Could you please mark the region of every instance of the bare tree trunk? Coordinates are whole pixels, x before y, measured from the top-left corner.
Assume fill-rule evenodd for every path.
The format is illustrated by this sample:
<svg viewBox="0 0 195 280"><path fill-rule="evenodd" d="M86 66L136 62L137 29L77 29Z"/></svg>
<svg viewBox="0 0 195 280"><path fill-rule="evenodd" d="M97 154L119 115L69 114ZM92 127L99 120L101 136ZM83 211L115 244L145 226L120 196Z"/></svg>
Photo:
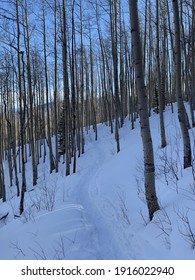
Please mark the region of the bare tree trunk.
<svg viewBox="0 0 195 280"><path fill-rule="evenodd" d="M143 42L144 40L143 45L143 73L145 76L146 62L146 51L147 35L147 30L148 14L148 0L145 1L145 6L144 21L144 38Z"/></svg>
<svg viewBox="0 0 195 280"><path fill-rule="evenodd" d="M160 118L160 122L161 140L161 146L163 149L166 145L166 140L164 123L163 106L163 102L161 86L161 76L160 65L160 61L159 48L160 50L159 43L159 2L160 1L156 0L156 37L157 42L156 49L157 68L157 72L158 88L159 107Z"/></svg>
<svg viewBox="0 0 195 280"><path fill-rule="evenodd" d="M22 185L21 189L20 208L20 213L21 215L24 210L24 194L26 190L26 178L25 163L24 152L25 154L24 145L24 132L25 112L25 105L26 107L24 94L22 88L22 77L23 75L21 69L21 61L20 56L22 56L22 62L23 60L23 52L21 52L20 47L20 32L19 13L19 2L20 1L16 0L15 4L16 6L16 14L17 34L17 56L18 76L18 83L19 97L20 117L20 141L21 151L22 171Z"/></svg>
<svg viewBox="0 0 195 280"><path fill-rule="evenodd" d="M120 108L120 113L121 127L123 126L124 122L125 115L124 114L124 110L125 92L125 83L124 76L125 78L124 67L124 44L123 40L124 36L124 28L122 22L122 15L121 6L121 2L119 2L119 12L120 30L120 76L119 74L120 80L120 97L121 101Z"/></svg>
<svg viewBox="0 0 195 280"><path fill-rule="evenodd" d="M191 149L190 140L187 123L187 115L183 101L182 93L181 78L181 60L180 39L180 28L179 17L178 0L173 0L174 23L175 29L175 49L176 69L176 89L177 93L178 113L178 117L181 129L183 141L184 157L184 168L190 167L191 165Z"/></svg>
<svg viewBox="0 0 195 280"><path fill-rule="evenodd" d="M148 89L149 107L148 112L149 110L149 116L151 115L152 99L153 99L152 88L153 83L152 80L152 73L153 63L152 56L153 58L152 46L153 42L152 37L152 18L151 5L151 1L149 0L148 5L149 5L148 9L149 19L148 17L149 22L148 26L149 32L148 30L149 35L148 33L149 40L148 44Z"/></svg>
<svg viewBox="0 0 195 280"><path fill-rule="evenodd" d="M54 3L54 121L55 139L55 157L56 155L55 162L55 166L56 174L58 171L59 154L58 151L58 123L57 104L57 89L58 91L57 84L57 6L56 1L58 0L55 0Z"/></svg>
<svg viewBox="0 0 195 280"><path fill-rule="evenodd" d="M142 61L142 53L140 36L138 15L137 0L129 0L130 16L132 42L135 70L138 99L138 105L140 116L141 135L142 139L144 155L144 166L145 188L145 192L149 215L151 221L155 212L155 211L159 210L158 200L157 199L155 185L155 169L154 160L153 147L150 129L149 119L148 112L148 101L144 81Z"/></svg>
<svg viewBox="0 0 195 280"><path fill-rule="evenodd" d="M14 111L13 118L13 122L12 120L13 126L12 136L13 140L12 143L13 157L13 161L15 177L15 182L17 191L17 195L18 197L20 196L20 192L18 176L17 159L16 146L17 148L17 134L16 136L17 121L15 121L15 116L16 118L18 117L14 115L16 114L15 113ZM13 85L12 89L13 93L15 92L15 78L14 80L15 75L13 72L13 82L12 80ZM14 109L14 106L16 103L14 94L13 95L13 102L12 100L13 105L12 105ZM13 64L13 55L12 57L12 66Z"/></svg>
<svg viewBox="0 0 195 280"><path fill-rule="evenodd" d="M35 142L34 129L34 125L33 106L33 96L32 89L31 70L30 51L30 38L28 20L28 13L27 0L25 2L25 16L26 32L27 38L26 36L26 41L27 47L26 45L27 64L27 72L28 86L30 105L29 103L30 111L30 137L31 153L32 161L33 179L33 186L37 184L37 171L36 152Z"/></svg>
<svg viewBox="0 0 195 280"><path fill-rule="evenodd" d="M102 88L103 88L102 92L105 92L105 103L107 103L103 106L105 106L105 117L107 121L106 115L107 116L108 114L108 118L111 130L111 133L113 133L113 126L111 112L111 107L109 99L108 92L109 91L106 82L106 68L109 73L108 68L108 61L106 56L105 49L102 37L101 29L100 24L98 7L97 0L96 1L96 19L97 23L98 35L100 44L102 63L102 71L103 75L102 82ZM110 78L109 81L110 83ZM108 75L109 77L109 74Z"/></svg>
<svg viewBox="0 0 195 280"><path fill-rule="evenodd" d="M112 46L112 50L113 68L114 80L115 108L115 137L117 145L117 154L120 150L119 131L119 110L120 106L119 93L118 73L118 57L117 44L118 40L117 27L117 15L118 11L117 6L117 1L114 1L114 2L110 0L110 24L111 34Z"/></svg>
<svg viewBox="0 0 195 280"><path fill-rule="evenodd" d="M12 163L11 148L12 144L10 143L13 141L12 136L12 125L10 121L9 116L8 107L10 102L9 97L9 87L8 83L9 75L9 71L10 70L6 69L6 78L4 83L4 89L2 93L3 100L4 106L4 113L5 119L7 123L7 143L6 148L8 160L8 165L10 182L10 186L14 185L13 184L13 172ZM9 67L8 64L7 67Z"/></svg>
<svg viewBox="0 0 195 280"><path fill-rule="evenodd" d="M84 127L84 59L83 42L83 19L82 4L82 0L80 0L80 35L81 53L81 114L80 118L81 134L81 149L82 155L84 152L84 145L85 143L83 127Z"/></svg>
<svg viewBox="0 0 195 280"><path fill-rule="evenodd" d="M96 113L94 103L94 61L93 54L92 43L92 39L90 23L89 24L89 32L90 50L90 75L91 93L91 97L90 95L91 103L91 120L92 122L95 135L95 139L97 142L97 128L96 117Z"/></svg>
<svg viewBox="0 0 195 280"><path fill-rule="evenodd" d="M72 141L73 159L73 173L76 173L76 103L75 84L75 44L74 46L75 40L75 27L74 16L74 12L75 0L73 0L72 5L72 64L71 71L72 83L71 87L72 91Z"/></svg>
<svg viewBox="0 0 195 280"><path fill-rule="evenodd" d="M2 116L0 119L0 140L1 138L0 145L0 200L2 197L2 201L5 202L6 200L6 193L5 182L4 167L3 150L3 137L2 120Z"/></svg>
<svg viewBox="0 0 195 280"><path fill-rule="evenodd" d="M192 106L193 112L195 109L195 0L193 0L192 5L192 51L191 49L192 54L191 71L191 92ZM192 113L194 114L194 112ZM192 116L194 117L194 115Z"/></svg>
<svg viewBox="0 0 195 280"><path fill-rule="evenodd" d="M187 44L185 32L183 16L183 2L184 1L180 0L180 4L181 8L180 10L181 34L184 47L183 48L182 47L184 56L183 65L183 74L184 78L182 82L183 87L182 89L182 93L183 91L185 92L184 96L186 96L189 101L191 117L192 125L193 128L195 125L194 113L193 111L192 96L190 91L189 78L190 66L188 62L187 48ZM194 36L193 28L191 25L192 42L192 46L193 48ZM193 66L191 69L191 77L194 77ZM192 65L194 65L193 60L193 51L192 54ZM192 23L193 21L193 10L192 12ZM188 128L190 128L190 125L188 121ZM192 83L195 79L193 78L192 78ZM189 36L190 38L190 33ZM188 43L190 46L189 42ZM193 90L193 85L192 88Z"/></svg>
<svg viewBox="0 0 195 280"><path fill-rule="evenodd" d="M50 118L50 106L52 105L49 105L49 96L48 79L47 58L46 41L46 30L45 15L45 11L44 2L43 4L43 36L44 54L44 64L45 78L46 96L46 102L47 120L47 136L49 152L50 166L50 173L52 173L52 172L55 168L53 157L52 145L51 138Z"/></svg>
<svg viewBox="0 0 195 280"><path fill-rule="evenodd" d="M68 76L67 49L67 37L66 30L67 26L66 17L66 5L65 0L63 0L62 3L62 46L63 66L63 74L64 94L64 106L63 110L65 110L65 115L64 113L65 119L65 136L64 134L65 140L65 145L66 163L66 176L70 175L70 159L69 140L69 123L70 119L69 112L69 93Z"/></svg>

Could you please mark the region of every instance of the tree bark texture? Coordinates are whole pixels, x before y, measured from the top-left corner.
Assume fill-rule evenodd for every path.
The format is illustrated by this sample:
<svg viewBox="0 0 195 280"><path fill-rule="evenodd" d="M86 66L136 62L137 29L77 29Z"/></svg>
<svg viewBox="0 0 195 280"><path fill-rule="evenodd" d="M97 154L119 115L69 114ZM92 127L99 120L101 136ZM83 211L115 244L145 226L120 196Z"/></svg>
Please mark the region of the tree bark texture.
<svg viewBox="0 0 195 280"><path fill-rule="evenodd" d="M155 183L155 169L154 160L153 147L150 129L149 119L148 112L148 101L144 81L142 59L142 53L140 36L138 14L137 1L133 0L129 0L130 16L132 43L134 62L136 79L136 83L138 99L138 107L140 116L140 120L141 134L143 146L144 158L144 166L145 188L145 192L149 215L150 220L152 220L155 211L159 210L159 206L156 194Z"/></svg>
<svg viewBox="0 0 195 280"><path fill-rule="evenodd" d="M179 13L178 2L177 0L173 0L173 10L174 16L175 36L175 50L176 70L176 89L178 108L178 117L181 129L183 141L184 157L184 168L190 167L191 165L191 150L190 139L188 130L187 119L187 115L183 101L182 93L181 76L181 59L180 38L180 30Z"/></svg>

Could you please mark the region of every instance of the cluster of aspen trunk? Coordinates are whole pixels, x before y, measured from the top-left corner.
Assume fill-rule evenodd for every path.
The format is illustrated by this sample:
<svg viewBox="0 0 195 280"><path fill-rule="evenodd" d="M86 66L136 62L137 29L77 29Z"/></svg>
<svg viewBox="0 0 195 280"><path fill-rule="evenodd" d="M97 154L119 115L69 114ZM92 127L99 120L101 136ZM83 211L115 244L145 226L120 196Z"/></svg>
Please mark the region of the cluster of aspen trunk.
<svg viewBox="0 0 195 280"><path fill-rule="evenodd" d="M27 187L26 168L27 162L31 163L32 182L35 187L39 178L38 167L40 162L45 162L49 158L50 172L58 172L59 162L64 162L64 171L67 176L77 171L77 159L85 150L85 135L91 127L94 131L94 141L98 136L97 123L104 123L109 126L116 139L116 151L120 152L120 130L127 116L131 121L131 126L133 130L135 120L140 116L141 135L143 140L145 188L150 220L159 207L155 189L155 171L152 140L150 131L149 116L153 110L159 115L162 149L167 145L163 114L166 105L178 104L178 116L181 127L183 146L184 168L191 167L192 159L189 132L189 122L183 101L188 101L190 105L192 126L195 126L194 116L195 94L195 0L145 0L140 1L106 0L41 0L37 1L13 0L0 3L0 131L0 199L6 202L6 188L16 186L16 193L20 200L20 215L24 210L24 197ZM9 176L5 181L5 174Z"/></svg>

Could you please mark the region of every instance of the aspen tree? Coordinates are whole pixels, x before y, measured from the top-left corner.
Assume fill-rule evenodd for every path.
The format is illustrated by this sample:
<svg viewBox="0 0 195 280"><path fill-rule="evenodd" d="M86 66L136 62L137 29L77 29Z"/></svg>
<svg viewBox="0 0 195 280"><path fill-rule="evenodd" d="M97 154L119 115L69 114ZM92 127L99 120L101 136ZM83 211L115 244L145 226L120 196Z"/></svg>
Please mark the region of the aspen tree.
<svg viewBox="0 0 195 280"><path fill-rule="evenodd" d="M195 0L192 0L192 25L191 29L192 39L191 56L192 56L191 63L191 97L192 107L193 111L195 110L195 77L194 79L195 75ZM195 126L195 123L192 124ZM193 112L193 116L194 116L194 112Z"/></svg>
<svg viewBox="0 0 195 280"><path fill-rule="evenodd" d="M120 115L121 123L121 127L123 126L124 122L125 115L124 112L125 103L124 105L125 99L125 81L124 76L125 78L124 67L124 44L123 40L124 36L124 30L122 20L122 13L121 0L119 3L119 13L120 31L120 76L119 74L120 80L120 94L121 104L120 108L121 113Z"/></svg>
<svg viewBox="0 0 195 280"><path fill-rule="evenodd" d="M137 0L129 0L130 18L131 29L132 43L134 62L136 83L138 99L138 107L140 116L140 120L141 134L143 146L144 158L144 168L145 188L145 192L149 215L150 220L152 220L154 213L159 210L159 206L156 194L155 181L155 172L154 157L152 140L151 136L149 120L148 111L148 101L144 81L142 59L142 52L140 36L138 15Z"/></svg>
<svg viewBox="0 0 195 280"><path fill-rule="evenodd" d="M57 93L58 89L57 80L57 70L58 72L57 63L57 54L58 56L57 49L57 4L57 0L54 0L54 122L55 140L55 167L56 173L58 172L58 168L59 164L58 165L59 160L58 143L58 122L57 105Z"/></svg>
<svg viewBox="0 0 195 280"><path fill-rule="evenodd" d="M96 19L97 25L98 35L100 46L101 55L102 65L102 92L105 92L105 99L104 99L106 104L104 104L104 110L105 120L109 121L110 129L111 129L111 133L113 133L113 124L111 112L111 104L109 96L109 92L112 91L111 81L110 76L109 70L108 59L105 48L105 46L102 34L100 22L98 6L97 0L96 1ZM107 81L108 78L108 83Z"/></svg>
<svg viewBox="0 0 195 280"><path fill-rule="evenodd" d="M16 86L15 87L16 78L16 74L14 69L13 54L11 57L11 63L13 72L12 75L13 75L12 80L12 108L13 112L12 117L12 147L13 161L13 165L15 176L15 182L17 191L17 195L19 198L20 194L20 190L18 176L18 165L16 149L17 145L17 124L17 118L18 120L17 114L14 109L14 107L16 103L15 94L14 94Z"/></svg>
<svg viewBox="0 0 195 280"><path fill-rule="evenodd" d="M74 16L75 0L73 0L72 3L72 51L72 56L71 75L71 90L72 96L71 100L72 104L72 115L71 113L72 121L72 143L73 161L73 173L76 173L76 102L75 83L75 27Z"/></svg>
<svg viewBox="0 0 195 280"><path fill-rule="evenodd" d="M84 133L83 129L84 125L84 55L83 38L83 15L82 4L82 0L80 0L79 11L80 9L80 43L81 51L80 55L81 71L80 76L81 74L81 83L80 87L81 97L81 114L80 118L81 134L81 152L83 155L84 151L84 143L85 145Z"/></svg>
<svg viewBox="0 0 195 280"><path fill-rule="evenodd" d="M47 121L47 138L49 151L50 167L50 173L52 173L52 172L55 168L53 156L53 152L51 138L51 134L50 115L50 111L49 98L49 94L48 75L48 71L47 60L47 56L46 37L46 28L45 11L44 0L42 0L42 9L43 15L42 13L43 19L43 39L44 57L44 67L45 83L46 99L46 103Z"/></svg>
<svg viewBox="0 0 195 280"><path fill-rule="evenodd" d="M24 132L25 112L25 105L26 107L24 94L22 87L22 76L21 61L23 57L23 53L20 48L20 32L19 11L19 1L17 0L15 1L16 15L17 35L17 53L18 81L19 98L20 118L20 138L21 154L22 180L21 192L20 203L20 214L22 214L24 210L24 196L26 189L26 178L25 161L25 157L24 136Z"/></svg>
<svg viewBox="0 0 195 280"><path fill-rule="evenodd" d="M160 121L161 142L161 146L163 149L166 145L166 140L164 123L163 106L163 100L161 86L161 78L160 59L160 51L159 40L160 42L159 33L159 2L160 1L156 0L156 53L157 67L157 71L158 89L159 109Z"/></svg>
<svg viewBox="0 0 195 280"><path fill-rule="evenodd" d="M120 150L119 131L119 110L120 106L119 93L118 71L118 52L117 48L118 40L118 33L117 29L118 23L117 25L118 16L117 18L118 10L118 1L113 1L109 0L110 8L110 27L112 46L112 53L113 65L114 85L114 94L115 114L115 138L117 145L117 154Z"/></svg>
<svg viewBox="0 0 195 280"><path fill-rule="evenodd" d="M62 48L63 68L63 74L64 100L64 104L63 108L64 112L65 124L64 130L65 136L64 134L65 142L65 146L66 166L66 176L70 175L70 158L69 139L69 128L70 116L69 112L70 112L69 92L68 73L68 65L67 46L67 34L66 30L67 26L66 13L66 0L62 0Z"/></svg>
<svg viewBox="0 0 195 280"><path fill-rule="evenodd" d="M2 201L5 202L6 200L6 191L5 180L4 167L3 148L3 137L2 120L2 116L0 116L0 140L1 138L0 145L0 200L2 197Z"/></svg>
<svg viewBox="0 0 195 280"><path fill-rule="evenodd" d="M34 101L32 89L32 85L31 68L30 48L30 33L29 26L28 13L28 9L27 0L25 0L25 15L26 35L26 39L25 37L26 43L26 47L27 67L27 77L28 85L29 101L30 121L30 144L32 161L33 179L33 186L37 184L37 170L36 151L35 139L34 126L34 122L33 107Z"/></svg>
<svg viewBox="0 0 195 280"><path fill-rule="evenodd" d="M183 141L184 159L183 164L184 168L190 167L192 163L191 162L191 150L190 139L188 129L187 118L187 114L184 106L182 94L181 77L181 59L180 38L180 24L179 15L178 0L174 0L172 1L173 5L174 18L175 34L175 51L176 71L176 92L177 96L178 112L178 117L181 129Z"/></svg>
<svg viewBox="0 0 195 280"><path fill-rule="evenodd" d="M89 34L90 52L90 76L91 94L90 98L91 100L91 119L93 126L93 127L95 134L95 139L97 142L97 128L96 117L96 113L94 103L94 60L93 56L92 39L90 23L89 24Z"/></svg>

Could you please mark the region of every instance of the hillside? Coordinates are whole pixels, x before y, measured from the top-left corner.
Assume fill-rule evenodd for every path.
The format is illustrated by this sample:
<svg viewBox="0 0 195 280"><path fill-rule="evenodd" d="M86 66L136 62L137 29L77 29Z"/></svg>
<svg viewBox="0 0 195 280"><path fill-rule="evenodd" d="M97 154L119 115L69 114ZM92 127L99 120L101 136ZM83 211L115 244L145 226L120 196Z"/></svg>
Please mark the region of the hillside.
<svg viewBox="0 0 195 280"><path fill-rule="evenodd" d="M77 160L77 173L65 177L65 165L61 162L59 166L59 173L49 174L49 162L39 164L39 177L37 186L32 189L32 182L31 173L27 171L27 176L28 189L25 195L25 210L21 217L18 217L19 209L19 201L15 193L15 187L10 187L8 195L9 199L4 203L0 202L0 218L8 212L8 217L0 221L0 259L195 259L195 223L194 214L195 186L192 167L183 171L182 164L182 140L175 106L173 115L170 107L166 107L165 116L166 137L168 145L165 149L160 148L159 116L154 113L150 120L155 155L156 173L156 183L157 193L161 210L155 213L153 220L149 222L143 187L143 179L142 146L140 134L139 121L136 122L135 129L131 130L130 121L126 118L124 126L120 130L120 139L121 151L117 155L114 135L110 133L110 128L105 125L98 125L98 141L94 141L94 133L91 129L86 136L85 153ZM195 130L191 129L190 133L194 149L194 136ZM31 167L30 159L27 165L27 170Z"/></svg>

